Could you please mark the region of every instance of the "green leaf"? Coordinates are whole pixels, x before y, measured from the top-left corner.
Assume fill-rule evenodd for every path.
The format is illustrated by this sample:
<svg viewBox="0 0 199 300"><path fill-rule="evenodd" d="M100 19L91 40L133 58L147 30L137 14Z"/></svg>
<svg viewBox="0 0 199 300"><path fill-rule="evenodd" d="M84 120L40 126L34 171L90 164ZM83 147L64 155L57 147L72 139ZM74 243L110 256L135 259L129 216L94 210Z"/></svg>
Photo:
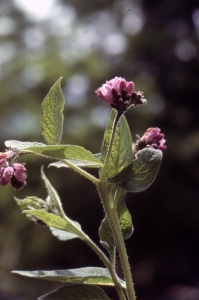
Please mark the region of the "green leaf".
<svg viewBox="0 0 199 300"><path fill-rule="evenodd" d="M96 286L86 285L78 285L74 284L76 285L70 285L62 287L52 292L42 296L37 299L39 300L110 300L107 296L102 289Z"/></svg>
<svg viewBox="0 0 199 300"><path fill-rule="evenodd" d="M47 143L53 145L60 144L62 136L63 130L63 123L64 117L63 112L65 100L60 86L62 77L60 77L51 88L49 92L45 98L44 99L41 106L41 120L40 122L42 130L42 133Z"/></svg>
<svg viewBox="0 0 199 300"><path fill-rule="evenodd" d="M112 257L115 246L115 242L111 227L107 218L106 216L102 221L99 230L100 242L107 251L109 252L110 256L111 257Z"/></svg>
<svg viewBox="0 0 199 300"><path fill-rule="evenodd" d="M86 268L81 268L64 270L42 271L12 271L12 274L13 273L28 277L41 279L61 282L66 283L76 283L93 285L97 285L114 286L111 276L108 270L104 268L94 267L84 267ZM126 288L126 285L124 281L120 280L122 287Z"/></svg>
<svg viewBox="0 0 199 300"><path fill-rule="evenodd" d="M71 160L67 159L66 162L68 161L69 162L76 166L80 167L81 168L99 168L99 165L97 165L94 163L87 161L89 162L78 160ZM66 163L59 161L58 161L51 163L48 167L54 166L55 167L60 168L62 167L69 168L69 166L65 164Z"/></svg>
<svg viewBox="0 0 199 300"><path fill-rule="evenodd" d="M49 227L51 231L52 234L57 238L62 241L67 241L75 238L79 238L78 237L77 235L70 232L67 232L63 230L58 229L53 227ZM80 224L74 221L73 222L74 224L81 229L81 228Z"/></svg>
<svg viewBox="0 0 199 300"><path fill-rule="evenodd" d="M124 198L125 192L125 191L120 188L118 188L116 192L115 199L115 200L117 203L117 209L119 222L122 233L124 240L129 239L133 232L133 227L131 214L129 212L125 204Z"/></svg>
<svg viewBox="0 0 199 300"><path fill-rule="evenodd" d="M125 191L120 188L116 186L111 190L110 188L110 190L113 195L114 201L117 212L119 224L121 229L124 240L129 238L132 235L133 231L132 218L125 204L124 199ZM109 251L111 258L115 247L115 242L111 227L108 221L107 217L105 217L102 222L99 231L100 239L100 243Z"/></svg>
<svg viewBox="0 0 199 300"><path fill-rule="evenodd" d="M58 194L51 184L50 182L45 175L42 166L41 171L41 176L45 183L46 188L49 196L48 201L48 203L52 211L53 212L58 215L63 216L65 216L62 206L62 204L60 198Z"/></svg>
<svg viewBox="0 0 199 300"><path fill-rule="evenodd" d="M102 166L102 164L99 159L94 156L91 152L87 150L83 147L74 145L45 145L47 146L31 147L30 147L23 149L23 153L32 153L51 158L58 159L67 159L78 160L88 162L94 164L98 166Z"/></svg>
<svg viewBox="0 0 199 300"><path fill-rule="evenodd" d="M111 154L109 160L107 168L107 172L106 177L111 178L117 175L123 168L128 166L132 162L133 158L132 139L129 127L125 117L122 115L117 125L114 140L112 146ZM114 125L117 114L116 110L112 109L111 115L105 132L100 159L104 163L105 163L109 147L110 147L111 139L113 132Z"/></svg>
<svg viewBox="0 0 199 300"><path fill-rule="evenodd" d="M85 236L81 235L81 228L79 223L77 227L77 222L75 222L68 218L67 217L63 218L59 216L52 213L49 213L43 210L25 210L23 213L31 215L42 221L47 225L50 227L52 227L69 232L74 234L78 237L82 239L84 239L84 237Z"/></svg>
<svg viewBox="0 0 199 300"><path fill-rule="evenodd" d="M146 148L141 150L137 153L136 158L130 166L123 170L116 176L109 181L113 182L117 184L126 191L131 192L140 192L148 188L152 184L156 177L159 170L162 159L162 151L156 149L150 148Z"/></svg>
<svg viewBox="0 0 199 300"><path fill-rule="evenodd" d="M45 144L36 142L23 142L15 140L7 140L9 141L5 141L5 146L8 148L12 149L16 149L20 150L30 147L35 147L46 146Z"/></svg>
<svg viewBox="0 0 199 300"><path fill-rule="evenodd" d="M14 198L18 206L20 207L21 211L37 209L36 210L44 209L42 210L50 211L50 208L47 202L35 196L27 196L23 199L19 199L15 197ZM28 219L32 221L37 222L38 219L35 217L27 213L26 215Z"/></svg>

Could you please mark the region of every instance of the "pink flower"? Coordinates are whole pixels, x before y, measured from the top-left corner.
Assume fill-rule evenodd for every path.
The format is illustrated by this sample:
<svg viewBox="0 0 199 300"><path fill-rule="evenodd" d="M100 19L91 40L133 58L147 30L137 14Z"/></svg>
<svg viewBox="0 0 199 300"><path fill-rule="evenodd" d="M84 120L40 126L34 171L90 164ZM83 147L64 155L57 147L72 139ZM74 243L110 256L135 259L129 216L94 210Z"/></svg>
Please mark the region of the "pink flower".
<svg viewBox="0 0 199 300"><path fill-rule="evenodd" d="M14 171L12 167L7 167L3 168L2 166L3 172L1 170L1 175L0 184L3 186L7 185L11 178L12 178Z"/></svg>
<svg viewBox="0 0 199 300"><path fill-rule="evenodd" d="M26 183L26 179L27 177L26 173L26 169L24 166L24 164L20 164L16 162L18 155L16 151L8 151L4 153L0 153L0 185L3 186L7 185L10 182L15 189L21 189Z"/></svg>
<svg viewBox="0 0 199 300"><path fill-rule="evenodd" d="M128 82L123 78L119 77L115 77L115 78L109 81L108 81L95 91L97 96L103 101L105 102L122 114L132 105L135 107L142 104L146 104L146 100L143 96L143 92L135 92L134 89L134 84L132 81Z"/></svg>
<svg viewBox="0 0 199 300"><path fill-rule="evenodd" d="M150 128L145 132L143 136L136 141L135 148L137 151L142 149L146 147L151 147L163 151L166 149L166 145L164 145L166 141L164 138L164 135L158 127L154 127L156 128Z"/></svg>
<svg viewBox="0 0 199 300"><path fill-rule="evenodd" d="M27 177L26 170L26 169L23 164L15 163L14 164L14 175L18 181L23 182L25 181Z"/></svg>
<svg viewBox="0 0 199 300"><path fill-rule="evenodd" d="M4 161L4 160L9 158L15 155L15 152L11 151L7 151L2 153L1 151L0 156L0 163Z"/></svg>

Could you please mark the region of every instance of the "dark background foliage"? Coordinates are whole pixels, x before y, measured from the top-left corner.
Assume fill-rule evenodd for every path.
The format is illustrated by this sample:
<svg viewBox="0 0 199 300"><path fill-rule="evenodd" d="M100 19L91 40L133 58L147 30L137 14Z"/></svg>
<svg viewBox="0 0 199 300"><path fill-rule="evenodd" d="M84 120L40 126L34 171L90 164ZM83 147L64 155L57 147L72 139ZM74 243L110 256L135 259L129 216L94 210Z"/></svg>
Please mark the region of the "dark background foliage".
<svg viewBox="0 0 199 300"><path fill-rule="evenodd" d="M159 126L165 134L168 147L164 154L163 162L157 179L147 191L137 194L127 194L126 203L133 216L134 234L126 243L132 269L138 300L199 300L199 153L199 1L162 0L140 1L111 0L86 1L80 0L54 1L54 6L47 18L38 18L25 7L17 5L17 1L1 0L0 5L0 137L1 151L5 150L4 141L13 139L44 142L39 125L40 105L52 84L63 75L62 86L66 101L63 143L80 144L95 153L100 151L103 134L110 111L106 105L96 98L94 91L105 81L119 75L135 82L135 90L143 90L148 101L147 106L129 110L126 115L135 141L135 134L142 134L149 127ZM37 157L24 157L28 172L28 184L22 191L16 192L9 186L0 189L0 299L34 299L60 285L52 283L20 277L9 272L14 269L28 270L76 268L86 266L103 266L92 251L78 239L63 243L55 239L46 227L37 226L26 219L13 200L14 195L20 198L30 195L46 198L46 191L40 177L40 167L43 163L47 167L48 162ZM90 182L69 170L51 168L45 168L48 177L57 189L63 201L64 208L69 217L81 223L84 230L98 243L97 230L104 215L96 189ZM111 288L105 289L112 299L117 299ZM33 1L38 11L42 2ZM121 267L118 263L118 271L122 277Z"/></svg>

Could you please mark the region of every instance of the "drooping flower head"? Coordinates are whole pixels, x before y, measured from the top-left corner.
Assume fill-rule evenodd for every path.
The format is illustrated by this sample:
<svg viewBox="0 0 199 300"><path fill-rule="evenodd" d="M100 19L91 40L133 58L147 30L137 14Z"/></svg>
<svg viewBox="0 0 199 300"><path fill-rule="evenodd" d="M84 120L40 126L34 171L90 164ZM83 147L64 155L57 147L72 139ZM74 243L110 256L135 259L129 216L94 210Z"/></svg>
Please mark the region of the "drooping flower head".
<svg viewBox="0 0 199 300"><path fill-rule="evenodd" d="M145 98L144 100L144 93L142 92L135 92L134 89L134 84L132 81L128 82L123 78L119 77L115 77L115 78L108 81L95 91L97 96L103 101L110 105L112 107L116 109L121 114L123 114L129 107L133 105L135 107L139 105L146 104L147 102Z"/></svg>
<svg viewBox="0 0 199 300"><path fill-rule="evenodd" d="M147 130L141 138L138 136L137 135L138 139L135 144L135 150L139 151L140 150L147 147L151 147L163 151L166 149L166 145L165 144L166 140L164 139L164 135L158 127L154 127L156 128L151 128L147 129Z"/></svg>
<svg viewBox="0 0 199 300"><path fill-rule="evenodd" d="M3 153L0 153L0 185L3 186L7 185L10 182L15 189L21 189L25 186L26 182L27 175L26 174L26 169L23 164L18 163L16 162L18 157L18 155L16 151L7 151Z"/></svg>

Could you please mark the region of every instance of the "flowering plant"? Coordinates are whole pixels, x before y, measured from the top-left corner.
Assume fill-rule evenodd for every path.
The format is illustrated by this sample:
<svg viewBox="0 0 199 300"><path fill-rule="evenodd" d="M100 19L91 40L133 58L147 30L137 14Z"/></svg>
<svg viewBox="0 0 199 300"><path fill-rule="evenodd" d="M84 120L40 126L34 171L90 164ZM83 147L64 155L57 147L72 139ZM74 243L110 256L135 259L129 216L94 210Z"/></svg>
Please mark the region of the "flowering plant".
<svg viewBox="0 0 199 300"><path fill-rule="evenodd" d="M4 186L10 182L15 189L22 189L26 183L26 169L23 164L17 162L18 156L33 154L56 160L49 166L70 168L82 175L95 184L98 190L104 210L105 216L99 229L100 242L106 251L106 255L99 246L94 243L82 229L80 224L70 219L64 211L58 194L47 178L42 167L41 176L45 183L48 195L44 201L36 196L28 196L23 199L15 198L16 202L29 219L39 224L46 224L54 236L63 241L78 238L89 245L104 263L105 268L91 267L64 270L44 271L13 271L13 273L34 278L58 281L67 284L62 287L39 298L40 300L55 299L76 299L105 300L109 299L101 287L106 286L114 286L120 300L136 300L132 277L125 246L124 240L128 239L133 233L133 228L131 216L125 204L124 199L126 192L140 192L148 188L153 182L158 172L162 158L162 152L166 149L164 136L158 128L149 128L142 137L137 136L137 141L133 143L129 127L124 114L131 106L135 107L146 103L143 92L135 92L133 82L128 82L124 79L116 77L102 85L95 93L98 97L112 107L111 114L105 132L100 154L93 154L88 150L80 146L60 144L62 135L63 121L64 97L60 86L61 78L54 84L42 103L41 120L42 133L47 144L32 142L8 141L4 142L8 150L0 155L0 185ZM120 279L116 272L115 263L116 251L118 251L123 271L124 278ZM98 168L98 178L92 175L86 170L90 168Z"/></svg>

